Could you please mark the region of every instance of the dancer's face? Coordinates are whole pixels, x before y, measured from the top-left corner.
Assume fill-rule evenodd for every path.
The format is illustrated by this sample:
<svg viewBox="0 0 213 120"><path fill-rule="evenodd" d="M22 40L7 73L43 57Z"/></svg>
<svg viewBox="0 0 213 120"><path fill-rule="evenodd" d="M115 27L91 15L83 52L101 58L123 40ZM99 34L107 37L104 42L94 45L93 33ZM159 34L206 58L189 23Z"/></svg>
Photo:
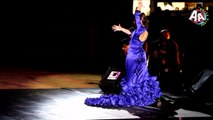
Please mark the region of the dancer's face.
<svg viewBox="0 0 213 120"><path fill-rule="evenodd" d="M143 23L145 16L146 15L142 15L141 18L141 22L143 26L144 24Z"/></svg>
<svg viewBox="0 0 213 120"><path fill-rule="evenodd" d="M140 17L142 25L146 27L148 27L148 22L149 24L148 19L145 14L146 13L141 13Z"/></svg>
<svg viewBox="0 0 213 120"><path fill-rule="evenodd" d="M141 17L141 21L143 21L145 16L144 13Z"/></svg>

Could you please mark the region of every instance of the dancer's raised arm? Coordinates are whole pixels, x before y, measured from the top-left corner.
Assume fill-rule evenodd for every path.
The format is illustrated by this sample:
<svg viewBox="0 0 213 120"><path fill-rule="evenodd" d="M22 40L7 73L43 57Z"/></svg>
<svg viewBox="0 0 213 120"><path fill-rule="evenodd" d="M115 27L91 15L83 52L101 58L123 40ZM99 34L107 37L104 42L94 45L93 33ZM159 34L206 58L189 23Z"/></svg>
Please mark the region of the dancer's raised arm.
<svg viewBox="0 0 213 120"><path fill-rule="evenodd" d="M114 25L113 24L112 29L115 33L117 31L121 31L127 34L127 35L131 35L131 31L129 29L123 28L120 24L118 25Z"/></svg>

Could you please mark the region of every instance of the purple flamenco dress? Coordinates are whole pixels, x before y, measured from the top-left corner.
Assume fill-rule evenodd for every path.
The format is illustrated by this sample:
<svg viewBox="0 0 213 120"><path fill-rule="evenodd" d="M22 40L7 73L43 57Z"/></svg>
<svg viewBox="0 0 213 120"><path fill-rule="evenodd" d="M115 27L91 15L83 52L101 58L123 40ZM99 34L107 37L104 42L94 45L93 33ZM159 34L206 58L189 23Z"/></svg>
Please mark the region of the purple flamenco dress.
<svg viewBox="0 0 213 120"><path fill-rule="evenodd" d="M120 84L121 84L121 92L118 94L104 94L97 98L86 98L85 103L85 104L89 106L105 107L141 107L149 105L155 103L157 99L161 96L161 90L159 86L159 82L156 79L158 78L155 76L150 76L150 75L148 71L146 59L146 54L142 46L144 42L141 42L139 39L140 34L142 34L146 29L147 28L143 27L140 21L140 11L136 10L134 16L135 14L135 19L137 28L136 30L132 32L127 56L126 57L126 75L122 80Z"/></svg>

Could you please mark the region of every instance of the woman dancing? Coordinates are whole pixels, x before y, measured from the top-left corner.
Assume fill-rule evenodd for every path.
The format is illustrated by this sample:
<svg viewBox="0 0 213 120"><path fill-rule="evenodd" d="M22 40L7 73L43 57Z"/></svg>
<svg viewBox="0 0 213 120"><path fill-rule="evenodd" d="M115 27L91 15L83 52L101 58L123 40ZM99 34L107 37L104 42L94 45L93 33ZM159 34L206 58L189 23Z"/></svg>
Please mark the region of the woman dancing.
<svg viewBox="0 0 213 120"><path fill-rule="evenodd" d="M86 98L85 103L85 104L89 106L105 107L140 107L149 105L155 103L157 100L161 95L161 90L159 86L159 82L156 80L158 76L150 76L149 72L148 71L146 59L146 53L143 48L142 46L148 37L148 33L146 25L147 21L145 14L140 12L142 5L140 1L134 13L134 17L135 15L136 28L131 34L131 40L130 40L128 52L126 58L126 75L122 80L120 84L121 84L121 92L118 94L104 94L97 98Z"/></svg>

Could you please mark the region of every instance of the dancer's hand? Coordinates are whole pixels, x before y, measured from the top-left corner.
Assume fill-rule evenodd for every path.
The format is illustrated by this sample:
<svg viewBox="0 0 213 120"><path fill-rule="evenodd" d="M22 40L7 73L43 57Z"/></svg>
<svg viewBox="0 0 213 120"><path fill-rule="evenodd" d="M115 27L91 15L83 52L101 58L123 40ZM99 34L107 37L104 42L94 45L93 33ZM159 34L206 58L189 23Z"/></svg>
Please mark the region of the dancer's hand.
<svg viewBox="0 0 213 120"><path fill-rule="evenodd" d="M137 10L141 11L142 5L143 7L142 1L139 1L138 3L138 7L137 5L136 10Z"/></svg>
<svg viewBox="0 0 213 120"><path fill-rule="evenodd" d="M121 25L120 24L118 25L114 25L113 24L112 29L115 33L117 31L121 31L122 29Z"/></svg>

